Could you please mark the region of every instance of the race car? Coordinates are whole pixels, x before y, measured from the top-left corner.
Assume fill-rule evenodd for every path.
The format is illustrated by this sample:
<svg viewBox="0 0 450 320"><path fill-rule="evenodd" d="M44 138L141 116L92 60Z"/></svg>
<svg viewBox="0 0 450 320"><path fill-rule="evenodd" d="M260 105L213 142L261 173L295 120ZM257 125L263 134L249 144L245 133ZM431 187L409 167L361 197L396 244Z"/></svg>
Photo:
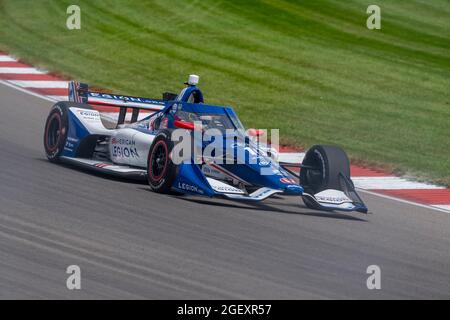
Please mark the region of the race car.
<svg viewBox="0 0 450 320"><path fill-rule="evenodd" d="M129 179L147 180L151 189L157 193L188 194L209 197L221 197L236 201L261 201L275 195L300 196L307 207L325 211L355 211L367 213L368 209L357 193L351 180L349 159L344 151L336 146L316 145L309 149L300 163L288 159L269 144L259 143L260 130L245 130L233 108L226 106L207 105L204 101L203 94L197 85L200 77L192 74L179 94L164 92L162 100L90 91L88 85L74 81L69 82L68 101L60 101L52 107L46 121L44 136L44 147L47 158L52 162L64 162L88 169ZM181 160L175 161L175 149L180 141L173 138L177 130L189 135L203 137L199 141L192 139L189 149L201 152L184 152ZM212 144L212 139L204 139L207 129L212 129L221 134L219 138L215 137L214 141L222 141L223 152L204 154ZM229 139L231 131L233 138Z"/></svg>

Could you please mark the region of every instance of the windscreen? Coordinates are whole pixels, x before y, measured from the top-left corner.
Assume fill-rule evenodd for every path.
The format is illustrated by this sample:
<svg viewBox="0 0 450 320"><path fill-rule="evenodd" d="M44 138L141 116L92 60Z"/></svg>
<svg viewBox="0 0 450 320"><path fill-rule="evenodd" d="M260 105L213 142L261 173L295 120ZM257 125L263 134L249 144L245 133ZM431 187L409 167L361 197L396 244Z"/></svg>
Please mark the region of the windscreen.
<svg viewBox="0 0 450 320"><path fill-rule="evenodd" d="M189 112L181 110L178 110L175 115L181 120L192 122L197 122L195 121L201 122L204 130L213 129L217 129L224 133L226 129L230 129L235 130L237 129L229 117L225 114L201 113Z"/></svg>

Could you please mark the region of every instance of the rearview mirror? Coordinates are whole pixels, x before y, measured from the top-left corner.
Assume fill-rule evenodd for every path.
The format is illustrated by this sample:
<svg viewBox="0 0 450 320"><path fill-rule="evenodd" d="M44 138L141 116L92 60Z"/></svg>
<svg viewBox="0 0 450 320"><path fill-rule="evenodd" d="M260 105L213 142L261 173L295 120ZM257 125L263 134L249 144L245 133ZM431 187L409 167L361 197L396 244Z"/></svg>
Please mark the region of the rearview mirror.
<svg viewBox="0 0 450 320"><path fill-rule="evenodd" d="M190 130L194 130L195 128L195 127L194 123L181 120L174 120L174 125L175 127Z"/></svg>

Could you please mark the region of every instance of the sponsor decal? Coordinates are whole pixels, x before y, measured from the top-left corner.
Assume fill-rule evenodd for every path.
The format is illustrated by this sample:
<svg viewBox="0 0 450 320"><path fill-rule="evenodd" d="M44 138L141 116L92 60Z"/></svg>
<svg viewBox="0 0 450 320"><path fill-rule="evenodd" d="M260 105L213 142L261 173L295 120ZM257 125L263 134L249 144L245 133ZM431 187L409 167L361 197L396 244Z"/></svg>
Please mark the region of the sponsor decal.
<svg viewBox="0 0 450 320"><path fill-rule="evenodd" d="M67 141L73 142L74 143L78 143L79 141L79 139L78 138L68 137L67 136Z"/></svg>
<svg viewBox="0 0 450 320"><path fill-rule="evenodd" d="M202 189L201 189L196 186L185 183L179 182L177 186L179 189L197 193L202 194L204 193Z"/></svg>
<svg viewBox="0 0 450 320"><path fill-rule="evenodd" d="M236 188L229 186L230 187L226 186L221 186L222 185L218 186L213 186L213 188L215 191L224 192L237 192L237 191L239 192L240 190Z"/></svg>
<svg viewBox="0 0 450 320"><path fill-rule="evenodd" d="M66 141L65 148L66 150L73 151L73 149L75 146L74 144L68 141Z"/></svg>
<svg viewBox="0 0 450 320"><path fill-rule="evenodd" d="M140 157L137 151L137 148L135 147L131 147L116 145L114 145L112 149L113 157L130 158L138 158Z"/></svg>
<svg viewBox="0 0 450 320"><path fill-rule="evenodd" d="M113 157L130 158L139 158L140 156L138 152L136 147L136 143L134 140L125 138L117 138L113 137L111 140L112 148L112 153Z"/></svg>
<svg viewBox="0 0 450 320"><path fill-rule="evenodd" d="M73 152L75 148L79 141L79 139L71 137L67 137L66 142L64 148L64 150L71 152Z"/></svg>
<svg viewBox="0 0 450 320"><path fill-rule="evenodd" d="M89 96L92 97L97 98L110 99L125 102L135 102L140 103L155 104L164 105L164 102L156 100L138 97L127 96L110 94L91 92L89 92Z"/></svg>
<svg viewBox="0 0 450 320"><path fill-rule="evenodd" d="M114 137L111 140L111 142L113 145L117 144L121 145L134 146L136 145L136 142L134 140L125 138L120 138L118 139Z"/></svg>
<svg viewBox="0 0 450 320"><path fill-rule="evenodd" d="M78 112L82 117L85 120L93 121L97 121L101 118L100 117L99 113L95 111L85 110L79 110Z"/></svg>
<svg viewBox="0 0 450 320"><path fill-rule="evenodd" d="M347 202L351 201L346 197L340 196L329 196L315 195L315 196L318 201L334 203L340 203Z"/></svg>

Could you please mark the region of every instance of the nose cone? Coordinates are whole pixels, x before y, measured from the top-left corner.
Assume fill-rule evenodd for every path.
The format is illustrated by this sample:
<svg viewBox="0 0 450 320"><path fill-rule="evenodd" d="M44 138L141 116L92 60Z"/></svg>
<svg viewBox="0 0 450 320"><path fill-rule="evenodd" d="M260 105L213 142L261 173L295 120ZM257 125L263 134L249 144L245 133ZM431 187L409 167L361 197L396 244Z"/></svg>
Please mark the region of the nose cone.
<svg viewBox="0 0 450 320"><path fill-rule="evenodd" d="M272 162L266 166L256 165L248 165L248 168L255 172L259 173L262 185L268 187L276 189L283 190L287 194L296 194L300 195L303 194L303 189L296 181L292 175L287 172L276 163Z"/></svg>

